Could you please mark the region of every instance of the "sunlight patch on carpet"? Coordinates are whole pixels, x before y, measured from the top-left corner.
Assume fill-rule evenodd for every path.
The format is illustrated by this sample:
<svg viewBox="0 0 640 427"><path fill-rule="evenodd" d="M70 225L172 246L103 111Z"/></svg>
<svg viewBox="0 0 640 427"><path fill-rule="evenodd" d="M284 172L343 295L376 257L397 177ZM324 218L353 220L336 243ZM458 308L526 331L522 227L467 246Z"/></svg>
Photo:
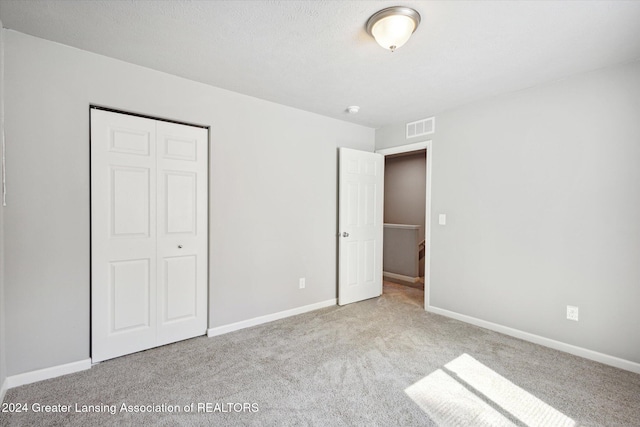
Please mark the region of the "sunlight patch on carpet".
<svg viewBox="0 0 640 427"><path fill-rule="evenodd" d="M405 393L416 403L439 425L446 426L472 425L477 426L518 426L510 417L528 426L545 426L572 427L576 425L575 421L508 380L467 354L464 354L405 389Z"/></svg>
<svg viewBox="0 0 640 427"><path fill-rule="evenodd" d="M410 397L440 426L459 426L463 425L486 426L516 426L512 422L468 390L462 385L443 371L438 369L406 389L405 393Z"/></svg>

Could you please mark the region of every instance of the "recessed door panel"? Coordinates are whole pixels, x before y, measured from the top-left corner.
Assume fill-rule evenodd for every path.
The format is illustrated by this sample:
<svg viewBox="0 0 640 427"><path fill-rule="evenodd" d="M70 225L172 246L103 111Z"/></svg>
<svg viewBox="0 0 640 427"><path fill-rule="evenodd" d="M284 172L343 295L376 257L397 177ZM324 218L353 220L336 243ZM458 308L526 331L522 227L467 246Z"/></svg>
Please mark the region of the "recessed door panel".
<svg viewBox="0 0 640 427"><path fill-rule="evenodd" d="M164 157L168 159L184 160L189 161L197 161L197 139L183 139L173 136L167 136L164 141Z"/></svg>
<svg viewBox="0 0 640 427"><path fill-rule="evenodd" d="M363 186L364 208L362 209L363 217L364 217L361 225L369 227L375 226L376 222L376 206L377 202L376 197L377 186L373 183L368 183Z"/></svg>
<svg viewBox="0 0 640 427"><path fill-rule="evenodd" d="M378 164L376 161L370 160L365 160L367 161L363 161L364 167L364 174L370 176L376 176L378 171Z"/></svg>
<svg viewBox="0 0 640 427"><path fill-rule="evenodd" d="M166 195L165 199L166 221L166 233L196 233L196 173L165 172L165 183Z"/></svg>
<svg viewBox="0 0 640 427"><path fill-rule="evenodd" d="M359 159L347 159L345 164L343 166L349 174L358 174L359 172L360 163Z"/></svg>
<svg viewBox="0 0 640 427"><path fill-rule="evenodd" d="M347 245L347 264L351 266L356 266L355 268L349 268L347 276L347 286L357 286L359 282L359 274L357 266L359 261L360 255L359 246L359 242L348 242Z"/></svg>
<svg viewBox="0 0 640 427"><path fill-rule="evenodd" d="M150 132L144 128L138 129L129 129L113 127L110 127L109 149L111 152L149 156L152 132Z"/></svg>
<svg viewBox="0 0 640 427"><path fill-rule="evenodd" d="M150 219L150 211L149 207L150 197L150 177L148 168L116 167L111 167L111 228L113 237L140 237L149 235Z"/></svg>
<svg viewBox="0 0 640 427"><path fill-rule="evenodd" d="M150 301L151 294L150 289L150 259L112 262L110 266L111 291L110 295L111 333L118 333L138 328L147 328L151 326L150 315L150 305L156 301Z"/></svg>
<svg viewBox="0 0 640 427"><path fill-rule="evenodd" d="M376 278L376 270L375 272L376 264L375 260L376 248L376 240L367 240L362 243L364 248L363 253L364 255L362 260L363 270L363 276L364 282L369 283L373 282Z"/></svg>
<svg viewBox="0 0 640 427"><path fill-rule="evenodd" d="M170 257L164 259L165 277L164 282L166 299L163 314L163 323L194 318L197 313L197 280L196 268L197 264L196 256L186 256L182 257Z"/></svg>
<svg viewBox="0 0 640 427"><path fill-rule="evenodd" d="M349 182L345 184L347 194L344 199L344 203L348 204L346 211L347 212L346 225L353 227L359 225L359 216L360 211L359 207L360 185L356 182Z"/></svg>

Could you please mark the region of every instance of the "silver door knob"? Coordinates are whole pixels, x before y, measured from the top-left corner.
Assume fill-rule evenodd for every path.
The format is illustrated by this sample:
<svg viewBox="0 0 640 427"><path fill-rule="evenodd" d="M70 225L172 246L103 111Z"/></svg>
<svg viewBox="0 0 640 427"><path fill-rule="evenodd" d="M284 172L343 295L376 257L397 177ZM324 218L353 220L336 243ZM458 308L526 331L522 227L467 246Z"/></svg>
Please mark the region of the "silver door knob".
<svg viewBox="0 0 640 427"><path fill-rule="evenodd" d="M342 236L346 238L347 237L349 237L349 233L348 232L344 232L343 231Z"/></svg>
<svg viewBox="0 0 640 427"><path fill-rule="evenodd" d="M178 245L178 248L181 249L183 248L183 245L179 244L181 245Z"/></svg>

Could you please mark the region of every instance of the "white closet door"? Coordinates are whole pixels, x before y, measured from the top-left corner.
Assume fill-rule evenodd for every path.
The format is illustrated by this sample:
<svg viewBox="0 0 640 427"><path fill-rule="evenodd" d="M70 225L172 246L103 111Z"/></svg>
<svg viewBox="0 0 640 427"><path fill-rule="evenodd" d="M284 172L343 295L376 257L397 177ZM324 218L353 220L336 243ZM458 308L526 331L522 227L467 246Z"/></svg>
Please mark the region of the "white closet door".
<svg viewBox="0 0 640 427"><path fill-rule="evenodd" d="M107 359L153 347L156 342L156 196L156 123L152 120L95 110L91 110L91 130L92 278L92 356L94 362Z"/></svg>
<svg viewBox="0 0 640 427"><path fill-rule="evenodd" d="M158 288L158 346L168 343L204 334L207 326L207 196L207 133L205 129L164 122L157 122L158 236L158 264L157 268Z"/></svg>
<svg viewBox="0 0 640 427"><path fill-rule="evenodd" d="M91 110L92 302L92 361L97 362L206 333L207 280L207 130L99 110Z"/></svg>

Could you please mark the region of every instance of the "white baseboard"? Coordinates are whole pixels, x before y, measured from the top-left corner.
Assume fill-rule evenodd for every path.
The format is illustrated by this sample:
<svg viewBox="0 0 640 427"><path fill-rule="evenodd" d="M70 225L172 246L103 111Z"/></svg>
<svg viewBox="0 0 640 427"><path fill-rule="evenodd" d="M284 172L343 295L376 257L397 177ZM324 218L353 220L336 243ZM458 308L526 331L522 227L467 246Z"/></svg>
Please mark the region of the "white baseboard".
<svg viewBox="0 0 640 427"><path fill-rule="evenodd" d="M6 381L7 385L7 388L12 388L27 384L81 371L86 370L91 368L91 358L79 361L70 363L28 372L7 377Z"/></svg>
<svg viewBox="0 0 640 427"><path fill-rule="evenodd" d="M230 324L208 329L207 333L208 337L212 337L224 334L238 330L262 324L308 312L327 307L337 305L337 299L331 299L325 301L300 307L275 313L254 318Z"/></svg>
<svg viewBox="0 0 640 427"><path fill-rule="evenodd" d="M8 388L8 380L6 377L0 388L0 402L1 404L4 400L5 395Z"/></svg>
<svg viewBox="0 0 640 427"><path fill-rule="evenodd" d="M426 310L432 313L441 315L468 323L537 344L558 350L591 360L618 368L640 374L640 363L638 363L569 344L519 330L487 321L429 305Z"/></svg>
<svg viewBox="0 0 640 427"><path fill-rule="evenodd" d="M413 283L417 283L420 281L420 277L413 277L394 273L386 272L383 271L383 277L387 277L391 279L395 279L400 280L407 282Z"/></svg>

